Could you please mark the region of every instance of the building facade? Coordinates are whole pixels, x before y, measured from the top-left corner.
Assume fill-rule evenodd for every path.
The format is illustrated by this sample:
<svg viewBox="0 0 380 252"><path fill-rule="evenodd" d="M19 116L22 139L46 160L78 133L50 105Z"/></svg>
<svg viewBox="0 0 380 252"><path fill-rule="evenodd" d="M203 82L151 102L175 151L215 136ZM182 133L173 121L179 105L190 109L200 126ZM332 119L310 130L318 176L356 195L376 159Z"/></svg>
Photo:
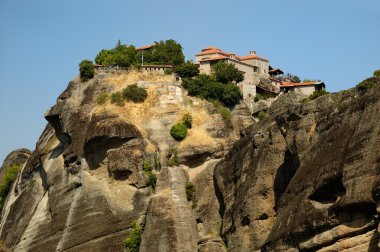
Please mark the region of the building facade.
<svg viewBox="0 0 380 252"><path fill-rule="evenodd" d="M310 95L315 91L325 90L325 86L324 82L319 82L321 81L317 82L305 82L301 83L287 82L282 82L280 86L280 92L298 92L306 95Z"/></svg>
<svg viewBox="0 0 380 252"><path fill-rule="evenodd" d="M226 52L216 47L211 46L201 50L201 52L195 55L195 64L199 64L199 69L201 74L205 74L210 75L212 70L212 66L219 61L224 61L228 63L232 64L238 69L244 73L244 80L240 83L238 85L243 95L243 98L246 99L256 96L256 87L260 82L260 78L269 78L269 60L268 60L257 55L255 51L251 51L247 56L239 56L235 54Z"/></svg>

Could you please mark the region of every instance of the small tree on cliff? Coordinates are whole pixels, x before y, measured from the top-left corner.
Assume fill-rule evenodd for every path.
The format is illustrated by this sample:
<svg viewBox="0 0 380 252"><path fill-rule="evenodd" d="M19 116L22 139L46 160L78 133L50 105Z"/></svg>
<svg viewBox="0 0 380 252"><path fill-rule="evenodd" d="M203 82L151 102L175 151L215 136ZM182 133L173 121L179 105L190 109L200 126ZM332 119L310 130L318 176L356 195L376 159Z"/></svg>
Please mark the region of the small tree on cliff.
<svg viewBox="0 0 380 252"><path fill-rule="evenodd" d="M215 64L212 68L212 75L218 83L219 82L224 83L224 84L231 83L238 83L244 80L244 76L242 71L238 70L234 65L223 61L219 61L219 62Z"/></svg>
<svg viewBox="0 0 380 252"><path fill-rule="evenodd" d="M191 78L199 75L199 66L194 64L190 62L187 62L182 64L176 68L176 73L182 78Z"/></svg>
<svg viewBox="0 0 380 252"><path fill-rule="evenodd" d="M81 61L79 65L80 77L82 81L86 81L94 77L94 66L92 62L86 59L82 61Z"/></svg>

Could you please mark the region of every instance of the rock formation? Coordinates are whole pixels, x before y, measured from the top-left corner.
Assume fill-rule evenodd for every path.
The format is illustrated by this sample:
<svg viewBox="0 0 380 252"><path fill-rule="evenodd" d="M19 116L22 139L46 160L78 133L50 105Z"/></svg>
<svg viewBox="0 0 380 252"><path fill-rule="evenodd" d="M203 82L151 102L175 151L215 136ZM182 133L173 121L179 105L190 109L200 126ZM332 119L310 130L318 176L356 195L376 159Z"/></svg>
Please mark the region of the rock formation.
<svg viewBox="0 0 380 252"><path fill-rule="evenodd" d="M379 235L378 208L380 201L380 155L378 148L380 141L379 113L380 78L371 79L376 85L372 89L359 90L355 88L344 92L323 96L313 101L305 100L302 96L292 93L281 95L267 110L268 117L256 123L243 103L235 108L231 123L225 123L212 104L197 98L187 96L185 90L169 76L144 75L136 71L124 75L99 74L89 81L73 80L45 116L49 123L37 143L34 153L22 152L25 158L16 160L24 165L8 197L1 216L0 239L13 251L128 251L122 242L132 233L133 223L138 223L142 229L140 251L199 251L203 252L238 251L379 251ZM145 88L149 95L144 103L127 103L120 107L109 103L97 104L98 94L116 92L133 83ZM186 112L193 116L193 126L185 140L177 142L169 135L170 127L179 121ZM157 177L156 186L151 186L152 177ZM7 158L4 167L14 163Z"/></svg>

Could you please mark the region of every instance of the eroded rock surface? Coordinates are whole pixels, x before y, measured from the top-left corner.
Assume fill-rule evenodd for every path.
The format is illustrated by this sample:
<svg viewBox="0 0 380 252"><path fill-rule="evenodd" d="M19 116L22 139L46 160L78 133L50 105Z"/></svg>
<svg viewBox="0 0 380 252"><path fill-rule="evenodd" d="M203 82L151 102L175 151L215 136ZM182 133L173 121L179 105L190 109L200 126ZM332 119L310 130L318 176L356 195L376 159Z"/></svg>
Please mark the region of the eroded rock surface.
<svg viewBox="0 0 380 252"><path fill-rule="evenodd" d="M380 153L378 147L380 140L379 114L380 104L380 89L378 86L363 93L355 89L336 94L321 97L314 101L300 102L303 98L294 94L288 94L281 97L270 107L268 117L251 128L249 135L238 141L227 156L217 166L214 177L217 187L223 223L221 233L228 246L229 251L335 251L379 251L378 214L375 202L379 200L376 184L379 168ZM374 196L371 195L374 186Z"/></svg>
<svg viewBox="0 0 380 252"><path fill-rule="evenodd" d="M379 251L380 173L380 128L378 123L380 119L380 78L371 78L375 84L373 88L359 90L355 88L339 93L323 96L313 101L305 101L305 97L292 93L281 95L272 104L265 107L268 116L256 124L246 105L241 104L233 110L231 123L224 122L211 103L186 95L186 91L170 76L144 76L135 72L121 75L102 74L87 82L72 81L45 116L49 123L42 134L32 154L21 150L24 165L6 201L1 220L0 239L14 251L125 251L123 240L129 236L136 221L142 228L141 251L199 251L203 252L250 251ZM143 103L126 103L122 108L110 103L99 105L97 99L98 94L116 92L134 82L148 90L148 99ZM193 116L193 125L184 141L178 143L170 135L170 127L181 120L186 112ZM155 188L150 187L155 175L158 179Z"/></svg>

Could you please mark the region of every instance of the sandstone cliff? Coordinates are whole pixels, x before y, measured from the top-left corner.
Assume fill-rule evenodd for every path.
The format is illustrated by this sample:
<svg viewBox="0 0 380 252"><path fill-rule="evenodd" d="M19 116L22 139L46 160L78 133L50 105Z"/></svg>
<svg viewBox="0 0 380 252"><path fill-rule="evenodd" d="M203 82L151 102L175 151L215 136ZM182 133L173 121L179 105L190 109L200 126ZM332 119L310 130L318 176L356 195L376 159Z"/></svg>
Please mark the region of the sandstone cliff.
<svg viewBox="0 0 380 252"><path fill-rule="evenodd" d="M281 95L271 106L265 119L255 124L243 103L233 111L232 124L226 124L211 103L186 95L179 82L174 81L171 76L152 76L132 72L120 75L100 74L88 82L72 81L45 116L49 123L36 144L36 148L23 167L8 197L1 217L0 238L12 251L124 251L123 240L129 236L134 222L140 223L143 232L140 251L379 251L378 214L376 204L380 199L379 153L378 148L380 140L379 115L380 79L371 79L378 85L365 91L354 89L308 101L296 94ZM104 92L109 93L118 91L133 82L148 90L148 99L143 103L126 103L122 108L108 103L102 105L97 104L97 96ZM193 126L185 140L178 144L169 134L170 126L179 121L186 112L193 116ZM152 172L158 179L155 188L150 187L150 176L145 169L147 165L153 168ZM174 157L178 159L174 166L168 166L168 160ZM189 198L187 187L193 188L193 195Z"/></svg>

